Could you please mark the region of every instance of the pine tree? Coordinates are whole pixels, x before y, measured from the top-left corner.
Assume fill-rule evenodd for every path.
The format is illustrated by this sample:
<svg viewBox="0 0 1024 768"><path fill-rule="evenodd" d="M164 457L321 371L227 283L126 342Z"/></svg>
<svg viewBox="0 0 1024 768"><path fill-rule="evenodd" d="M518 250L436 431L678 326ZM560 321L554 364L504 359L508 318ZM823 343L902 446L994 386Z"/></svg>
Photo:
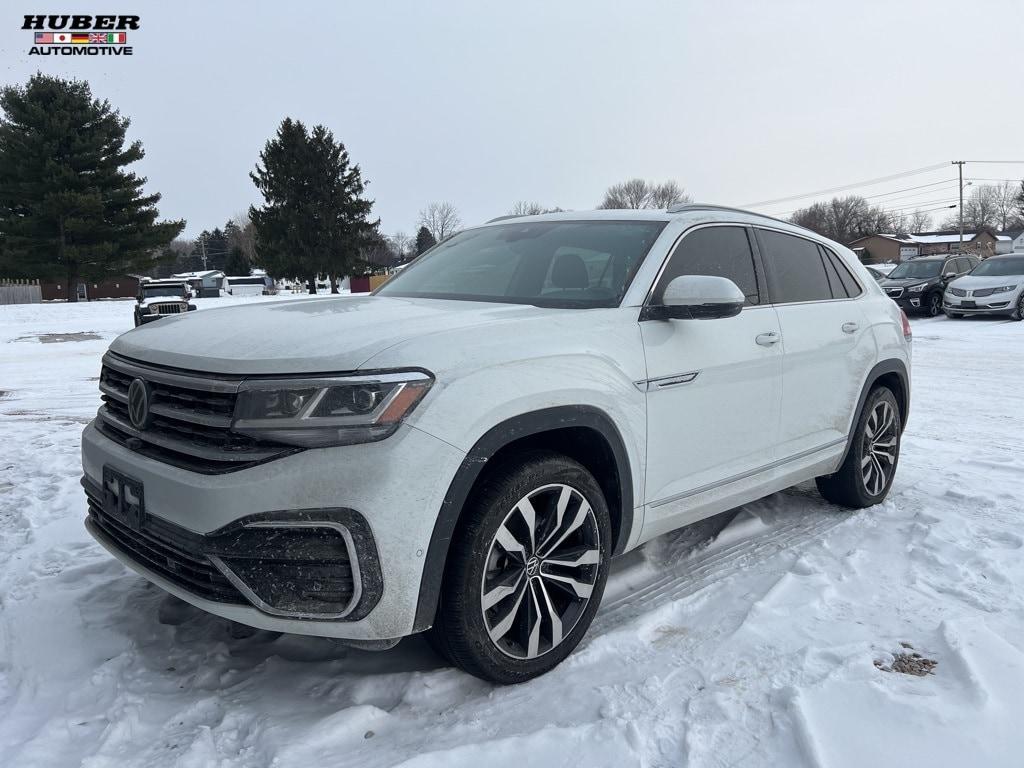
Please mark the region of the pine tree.
<svg viewBox="0 0 1024 768"><path fill-rule="evenodd" d="M225 262L223 269L226 275L235 276L247 276L251 273L251 268L240 246L236 245L231 247Z"/></svg>
<svg viewBox="0 0 1024 768"><path fill-rule="evenodd" d="M368 219L373 202L363 197L365 186L359 166L351 163L347 150L325 127L318 125L310 132L302 122L286 118L260 155L261 163L250 176L266 201L262 208L250 207L249 214L255 229L258 255L262 266L272 274L298 276L307 280L310 293L316 293L317 274L339 275L350 274L359 262L359 249L380 223Z"/></svg>
<svg viewBox="0 0 1024 768"><path fill-rule="evenodd" d="M417 233L415 241L415 250L417 256L421 254L436 244L436 240L426 226L421 226Z"/></svg>
<svg viewBox="0 0 1024 768"><path fill-rule="evenodd" d="M225 267L230 251L229 241L224 231L216 227L213 231L204 230L197 238L191 255L192 262L197 265L195 270L217 270L226 271Z"/></svg>
<svg viewBox="0 0 1024 768"><path fill-rule="evenodd" d="M95 280L132 271L147 271L153 267L161 250L184 228L184 221L157 222L159 194L143 195L144 179L125 169L145 155L140 142L124 143L129 121L107 102L94 99L88 83L40 74L33 75L25 86L9 86L0 90L0 106L5 114L0 120L0 256L4 272L21 277L67 280L69 301L78 300L74 287L82 279Z"/></svg>

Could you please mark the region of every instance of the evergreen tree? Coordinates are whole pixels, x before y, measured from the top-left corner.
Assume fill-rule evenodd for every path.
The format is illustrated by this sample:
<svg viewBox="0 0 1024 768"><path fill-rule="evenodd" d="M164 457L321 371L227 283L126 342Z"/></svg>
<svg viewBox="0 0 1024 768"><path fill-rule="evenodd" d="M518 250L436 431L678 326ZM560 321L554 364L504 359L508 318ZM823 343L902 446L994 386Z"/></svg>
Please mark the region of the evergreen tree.
<svg viewBox="0 0 1024 768"><path fill-rule="evenodd" d="M340 275L350 274L359 262L359 250L376 229L379 222L368 220L373 202L364 198L365 185L358 165L352 164L343 143L336 141L330 131L319 125L308 131L304 123L286 118L281 124L275 137L267 142L255 171L249 174L266 201L262 208L250 207L249 214L255 229L258 255L262 266L272 274L298 276L307 280L310 293L316 293L316 274Z"/></svg>
<svg viewBox="0 0 1024 768"><path fill-rule="evenodd" d="M213 231L204 230L197 238L191 255L191 262L196 265L193 270L218 270L225 271L225 267L230 251L230 244L225 232L216 227Z"/></svg>
<svg viewBox="0 0 1024 768"><path fill-rule="evenodd" d="M0 90L0 106L5 114L0 120L0 258L4 272L17 276L67 280L69 301L78 300L74 287L82 279L95 280L132 271L148 271L154 267L163 248L184 228L184 221L157 222L159 194L143 195L144 179L125 169L145 155L140 142L124 143L129 121L107 102L94 99L87 83L39 74L33 75L25 86L8 86Z"/></svg>
<svg viewBox="0 0 1024 768"><path fill-rule="evenodd" d="M223 269L226 275L237 276L247 276L251 273L251 268L240 246L234 245L230 250L225 262Z"/></svg>
<svg viewBox="0 0 1024 768"><path fill-rule="evenodd" d="M434 237L426 226L421 226L417 233L415 241L415 252L417 256L421 254L436 244L436 241Z"/></svg>

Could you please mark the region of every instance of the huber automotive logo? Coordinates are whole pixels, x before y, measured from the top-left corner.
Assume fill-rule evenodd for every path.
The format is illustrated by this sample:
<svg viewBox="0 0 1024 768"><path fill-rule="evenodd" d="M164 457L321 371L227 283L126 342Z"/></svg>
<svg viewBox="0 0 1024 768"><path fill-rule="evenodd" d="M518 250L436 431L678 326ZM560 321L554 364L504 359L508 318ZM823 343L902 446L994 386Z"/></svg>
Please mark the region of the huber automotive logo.
<svg viewBox="0 0 1024 768"><path fill-rule="evenodd" d="M140 17L136 15L38 15L24 15L23 30L32 30L33 42L29 55L133 55L133 49L128 43L127 30L139 30Z"/></svg>

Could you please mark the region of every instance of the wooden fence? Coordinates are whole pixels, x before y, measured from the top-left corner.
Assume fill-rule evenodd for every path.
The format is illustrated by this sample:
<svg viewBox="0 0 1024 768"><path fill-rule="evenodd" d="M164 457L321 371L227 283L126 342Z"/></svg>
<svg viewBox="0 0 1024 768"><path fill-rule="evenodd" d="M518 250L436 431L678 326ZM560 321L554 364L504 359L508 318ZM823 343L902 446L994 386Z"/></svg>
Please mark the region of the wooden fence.
<svg viewBox="0 0 1024 768"><path fill-rule="evenodd" d="M40 303L42 299L41 288L38 280L12 280L0 279L0 305Z"/></svg>

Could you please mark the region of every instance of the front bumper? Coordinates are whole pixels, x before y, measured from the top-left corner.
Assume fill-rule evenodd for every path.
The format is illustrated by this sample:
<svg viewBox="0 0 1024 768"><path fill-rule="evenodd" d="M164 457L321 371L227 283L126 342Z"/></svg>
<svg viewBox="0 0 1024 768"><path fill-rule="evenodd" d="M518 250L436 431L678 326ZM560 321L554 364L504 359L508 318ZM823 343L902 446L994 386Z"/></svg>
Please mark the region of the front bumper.
<svg viewBox="0 0 1024 768"><path fill-rule="evenodd" d="M1015 310L1018 293L1012 292L1003 293L981 298L975 297L957 297L947 292L943 298L943 306L944 310L956 313L969 314L990 314L1009 315ZM964 301L973 303L975 306L964 306Z"/></svg>
<svg viewBox="0 0 1024 768"><path fill-rule="evenodd" d="M105 469L137 480L143 492L146 523L140 530L119 530L114 519L105 521L91 513L86 525L92 535L118 559L170 593L206 611L251 626L276 631L369 641L390 640L413 632L419 589L431 534L445 494L464 454L446 443L408 425L382 442L305 451L241 471L212 475L199 474L140 455L108 439L91 423L83 433L82 451L85 489L103 499ZM352 560L360 594L347 611L324 617L301 610L282 611L256 581L232 565L229 534L246 528L247 542L237 543L246 553L269 557L270 537L279 536L281 521L304 520L322 528L333 521L353 539ZM174 562L182 553L159 548L170 538L194 558L182 564ZM130 536L155 533L157 541L131 542ZM266 526L267 552L258 537L265 530L254 530L253 521ZM233 583L229 571L244 577Z"/></svg>

